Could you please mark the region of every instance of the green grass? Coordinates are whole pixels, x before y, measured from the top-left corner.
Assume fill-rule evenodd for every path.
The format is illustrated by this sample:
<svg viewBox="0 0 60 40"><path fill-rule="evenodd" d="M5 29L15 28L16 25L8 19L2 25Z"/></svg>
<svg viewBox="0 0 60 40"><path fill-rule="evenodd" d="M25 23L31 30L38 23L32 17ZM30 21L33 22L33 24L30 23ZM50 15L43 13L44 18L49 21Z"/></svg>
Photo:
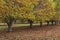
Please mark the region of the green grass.
<svg viewBox="0 0 60 40"><path fill-rule="evenodd" d="M13 24L12 28L13 27L28 27L30 25L28 24ZM0 30L3 30L8 28L9 27L5 24L3 23L1 24L0 22ZM41 24L33 24L33 26L39 25Z"/></svg>
<svg viewBox="0 0 60 40"><path fill-rule="evenodd" d="M28 24L13 24L12 28L13 27L28 27L30 25ZM7 24L1 23L0 24L0 30L3 30L8 28ZM33 24L33 26L36 26L41 25L39 23L37 24ZM43 25L46 25L46 23L43 23Z"/></svg>
<svg viewBox="0 0 60 40"><path fill-rule="evenodd" d="M12 28L13 27L20 27L24 26L25 27L29 26L29 24L13 24ZM8 28L8 26L3 24L4 25L0 25L0 30ZM40 24L33 24L33 26L38 25Z"/></svg>

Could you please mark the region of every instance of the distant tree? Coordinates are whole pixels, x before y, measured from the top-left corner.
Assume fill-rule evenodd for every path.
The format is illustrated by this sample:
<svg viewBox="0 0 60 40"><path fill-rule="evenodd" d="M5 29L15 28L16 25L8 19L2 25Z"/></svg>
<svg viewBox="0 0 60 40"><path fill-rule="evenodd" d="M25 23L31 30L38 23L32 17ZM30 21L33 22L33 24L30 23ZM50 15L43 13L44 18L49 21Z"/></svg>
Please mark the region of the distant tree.
<svg viewBox="0 0 60 40"><path fill-rule="evenodd" d="M39 3L36 7L35 5L35 10L36 20L40 21L41 26L43 21L44 23L46 20L49 25L49 22L55 14L54 12L54 8L53 3L49 0L39 0Z"/></svg>
<svg viewBox="0 0 60 40"><path fill-rule="evenodd" d="M60 21L60 1L59 3L60 0L53 0L53 1L55 4L55 8L56 16L57 22Z"/></svg>

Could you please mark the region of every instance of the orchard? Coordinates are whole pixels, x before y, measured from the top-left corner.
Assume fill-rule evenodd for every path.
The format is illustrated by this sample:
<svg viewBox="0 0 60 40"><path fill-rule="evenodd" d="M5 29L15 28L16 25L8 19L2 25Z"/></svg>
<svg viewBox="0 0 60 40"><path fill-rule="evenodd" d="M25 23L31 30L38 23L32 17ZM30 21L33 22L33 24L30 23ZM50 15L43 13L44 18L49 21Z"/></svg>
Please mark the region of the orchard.
<svg viewBox="0 0 60 40"><path fill-rule="evenodd" d="M48 26L51 21L52 26L53 24L54 26L53 22L55 22L55 24L59 24L58 23L60 20L60 4L59 0L0 0L0 21L1 21L7 24L8 28L8 31L12 31L12 25L13 25L15 21L19 20L23 22L23 24L26 20L30 25L30 28L32 28L32 24L35 23L40 23L40 26L42 26L42 23L46 23L46 21ZM24 22L24 20L25 20L25 21Z"/></svg>

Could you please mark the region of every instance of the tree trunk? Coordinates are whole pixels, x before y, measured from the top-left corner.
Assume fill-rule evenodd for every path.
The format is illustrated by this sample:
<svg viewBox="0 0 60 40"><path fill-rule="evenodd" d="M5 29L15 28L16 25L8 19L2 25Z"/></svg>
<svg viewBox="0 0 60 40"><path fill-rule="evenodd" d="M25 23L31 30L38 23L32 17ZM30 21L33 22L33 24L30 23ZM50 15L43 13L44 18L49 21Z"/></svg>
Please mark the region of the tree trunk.
<svg viewBox="0 0 60 40"><path fill-rule="evenodd" d="M8 27L8 32L11 32L12 30L12 25L9 24Z"/></svg>
<svg viewBox="0 0 60 40"><path fill-rule="evenodd" d="M47 27L49 25L49 21L47 21Z"/></svg>
<svg viewBox="0 0 60 40"><path fill-rule="evenodd" d="M32 28L33 21L29 19L28 20L29 25L30 23L30 28Z"/></svg>
<svg viewBox="0 0 60 40"><path fill-rule="evenodd" d="M8 32L11 32L12 31L12 27L13 21L9 21L11 22L7 23L8 27Z"/></svg>
<svg viewBox="0 0 60 40"><path fill-rule="evenodd" d="M53 21L51 21L52 26L53 25Z"/></svg>
<svg viewBox="0 0 60 40"><path fill-rule="evenodd" d="M32 28L32 23L30 23L30 28Z"/></svg>
<svg viewBox="0 0 60 40"><path fill-rule="evenodd" d="M5 18L5 22L7 23L8 27L8 32L11 32L12 30L12 25L14 21L14 18L9 15L10 16Z"/></svg>
<svg viewBox="0 0 60 40"><path fill-rule="evenodd" d="M42 26L42 22L40 22L40 26Z"/></svg>

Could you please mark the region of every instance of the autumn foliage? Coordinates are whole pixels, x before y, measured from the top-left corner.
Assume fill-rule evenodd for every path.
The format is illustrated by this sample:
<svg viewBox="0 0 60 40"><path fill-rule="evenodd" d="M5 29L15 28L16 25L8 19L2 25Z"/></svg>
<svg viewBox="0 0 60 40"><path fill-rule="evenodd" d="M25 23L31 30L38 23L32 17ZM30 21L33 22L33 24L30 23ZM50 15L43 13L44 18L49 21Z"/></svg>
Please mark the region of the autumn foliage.
<svg viewBox="0 0 60 40"><path fill-rule="evenodd" d="M45 22L46 20L50 21L48 20L53 20L56 14L55 9L55 3L53 1L49 0L0 0L0 19L1 19L6 23L7 23L9 29L7 30L11 31L11 27L15 19L20 20L24 19L22 20L28 20L28 19L33 21L33 22L37 21L35 22Z"/></svg>

